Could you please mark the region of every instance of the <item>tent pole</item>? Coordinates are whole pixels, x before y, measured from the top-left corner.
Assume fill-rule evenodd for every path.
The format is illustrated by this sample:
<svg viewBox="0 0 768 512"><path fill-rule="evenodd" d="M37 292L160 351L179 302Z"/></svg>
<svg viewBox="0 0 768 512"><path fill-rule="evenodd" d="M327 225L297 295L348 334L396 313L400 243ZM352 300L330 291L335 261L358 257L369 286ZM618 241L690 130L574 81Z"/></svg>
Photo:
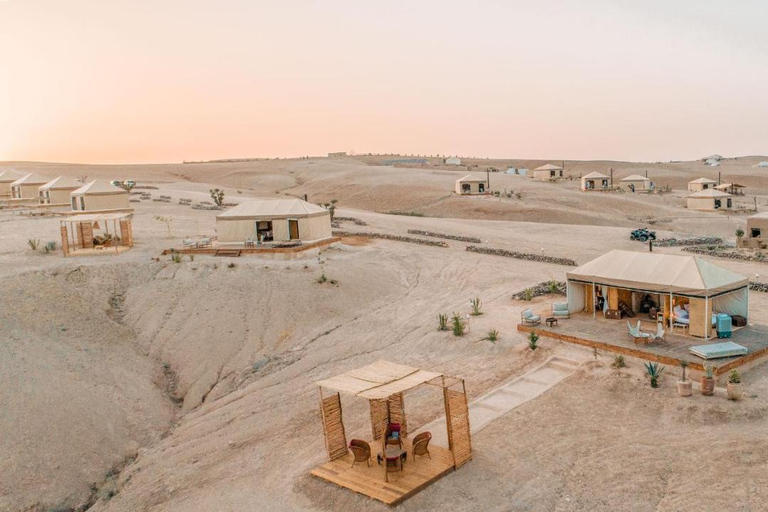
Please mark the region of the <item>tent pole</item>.
<svg viewBox="0 0 768 512"><path fill-rule="evenodd" d="M596 319L596 310L597 306L596 295L595 283L593 281L592 286L593 306L593 319Z"/></svg>
<svg viewBox="0 0 768 512"><path fill-rule="evenodd" d="M749 286L748 284L745 288L746 294L746 319L747 327L749 324Z"/></svg>
<svg viewBox="0 0 768 512"><path fill-rule="evenodd" d="M709 333L711 329L711 318L709 314L708 307L708 297L705 293L705 319L704 317L705 325L705 340L706 342L709 338Z"/></svg>

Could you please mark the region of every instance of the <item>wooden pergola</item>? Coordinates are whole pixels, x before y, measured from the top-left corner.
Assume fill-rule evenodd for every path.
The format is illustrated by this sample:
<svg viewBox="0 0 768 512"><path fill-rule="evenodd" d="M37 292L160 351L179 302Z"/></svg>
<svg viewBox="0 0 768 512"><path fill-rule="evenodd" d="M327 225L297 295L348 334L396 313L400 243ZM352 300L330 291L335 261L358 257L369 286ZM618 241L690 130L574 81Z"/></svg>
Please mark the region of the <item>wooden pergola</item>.
<svg viewBox="0 0 768 512"><path fill-rule="evenodd" d="M103 229L105 233L113 237L109 245L110 252L118 253L133 246L133 239L131 217L131 213L120 212L116 213L94 213L71 216L60 220L61 245L64 256L95 253L97 245L95 242L94 229ZM108 247L101 246L104 250Z"/></svg>
<svg viewBox="0 0 768 512"><path fill-rule="evenodd" d="M470 460L472 455L467 397L463 379L447 376L443 374L381 360L369 365L318 382L323 430L329 463L311 472L314 475L393 505L408 497L448 472L461 466ZM403 470L407 478L402 477L390 483L386 460L377 479L374 474L379 469L362 466L349 467L346 460L350 458L342 415L341 392L369 401L372 437L374 442L379 440L382 453L386 450L386 430L390 423L400 423L400 435L405 442L408 438L408 432L404 393L424 384L442 389L449 449L430 446L430 451L435 450L438 454L428 464L419 462L419 466Z"/></svg>

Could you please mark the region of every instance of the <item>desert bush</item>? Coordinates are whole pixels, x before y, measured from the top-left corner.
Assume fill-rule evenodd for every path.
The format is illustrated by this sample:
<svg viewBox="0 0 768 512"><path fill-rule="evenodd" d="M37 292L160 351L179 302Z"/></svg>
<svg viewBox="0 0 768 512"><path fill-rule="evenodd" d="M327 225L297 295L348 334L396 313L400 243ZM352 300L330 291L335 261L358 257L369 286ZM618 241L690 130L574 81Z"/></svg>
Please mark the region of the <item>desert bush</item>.
<svg viewBox="0 0 768 512"><path fill-rule="evenodd" d="M210 194L212 199L217 206L221 207L224 201L225 193L223 189L216 188L210 190Z"/></svg>
<svg viewBox="0 0 768 512"><path fill-rule="evenodd" d="M230 263L228 263L227 267L231 269L236 267L236 264L232 262Z"/></svg>
<svg viewBox="0 0 768 512"><path fill-rule="evenodd" d="M560 293L559 284L558 280L553 279L549 281L548 285L549 293L552 294L556 294Z"/></svg>
<svg viewBox="0 0 768 512"><path fill-rule="evenodd" d="M485 339L494 343L498 340L499 336L499 332L495 329L492 329L488 331Z"/></svg>
<svg viewBox="0 0 768 512"><path fill-rule="evenodd" d="M534 332L536 331L531 331L528 337L528 345L531 350L535 350L538 348L538 344L539 336Z"/></svg>
<svg viewBox="0 0 768 512"><path fill-rule="evenodd" d="M32 239L28 239L27 243L28 243L29 246L33 251L38 249L40 242L40 240Z"/></svg>
<svg viewBox="0 0 768 512"><path fill-rule="evenodd" d="M660 377L664 370L664 367L660 367L658 363L645 362L646 375L650 378L650 383L652 388L658 388L659 386L658 381Z"/></svg>
<svg viewBox="0 0 768 512"><path fill-rule="evenodd" d="M440 331L444 331L448 330L448 315L442 313L438 315L438 330Z"/></svg>
<svg viewBox="0 0 768 512"><path fill-rule="evenodd" d="M534 291L532 288L526 288L523 292L522 300L526 301L530 301L533 299Z"/></svg>
<svg viewBox="0 0 768 512"><path fill-rule="evenodd" d="M189 258L190 262L193 262L195 258L195 255L193 254L189 254Z"/></svg>
<svg viewBox="0 0 768 512"><path fill-rule="evenodd" d="M320 284L322 284L326 282L328 280L325 274L324 273L317 279L317 283Z"/></svg>
<svg viewBox="0 0 768 512"><path fill-rule="evenodd" d="M452 317L452 329L454 336L459 337L465 335L466 324L459 313L454 313Z"/></svg>
<svg viewBox="0 0 768 512"><path fill-rule="evenodd" d="M745 234L744 230L741 228L737 228L735 232L735 236L739 239L741 239Z"/></svg>
<svg viewBox="0 0 768 512"><path fill-rule="evenodd" d="M171 261L178 264L182 262L182 256L181 254L177 252L173 252L171 255Z"/></svg>
<svg viewBox="0 0 768 512"><path fill-rule="evenodd" d="M623 355L618 354L613 356L614 362L610 365L613 367L618 369L622 368L626 368L626 364L625 359Z"/></svg>
<svg viewBox="0 0 768 512"><path fill-rule="evenodd" d="M479 298L472 298L474 299L470 299L470 303L472 310L471 315L476 316L482 315L481 306L481 302Z"/></svg>
<svg viewBox="0 0 768 512"><path fill-rule="evenodd" d="M733 369L730 373L729 375L728 382L732 384L738 384L741 382L740 378L740 374L737 369Z"/></svg>

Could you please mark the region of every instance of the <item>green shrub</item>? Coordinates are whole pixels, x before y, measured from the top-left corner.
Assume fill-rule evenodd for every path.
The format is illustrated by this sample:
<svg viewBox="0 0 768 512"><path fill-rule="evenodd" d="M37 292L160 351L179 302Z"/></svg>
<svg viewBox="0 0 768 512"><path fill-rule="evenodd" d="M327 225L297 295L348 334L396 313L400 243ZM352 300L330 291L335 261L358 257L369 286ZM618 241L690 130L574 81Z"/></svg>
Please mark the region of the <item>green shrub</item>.
<svg viewBox="0 0 768 512"><path fill-rule="evenodd" d="M658 380L663 372L665 367L660 367L658 363L645 362L645 366L646 372L650 379L651 387L654 388L658 388L659 386Z"/></svg>
<svg viewBox="0 0 768 512"><path fill-rule="evenodd" d="M539 336L534 332L536 331L531 331L528 337L528 345L531 350L535 350L538 348L538 344Z"/></svg>
<svg viewBox="0 0 768 512"><path fill-rule="evenodd" d="M730 372L728 382L732 384L737 384L741 383L740 376L740 374L737 369L734 369Z"/></svg>
<svg viewBox="0 0 768 512"><path fill-rule="evenodd" d="M195 255L193 254L189 254L190 263L191 262L193 262L195 258Z"/></svg>
<svg viewBox="0 0 768 512"><path fill-rule="evenodd" d="M533 288L525 288L527 289L523 290L522 300L526 301L530 301L532 300L534 295L534 291Z"/></svg>
<svg viewBox="0 0 768 512"><path fill-rule="evenodd" d="M462 318L459 313L454 313L452 317L452 329L454 336L459 337L465 335L466 323Z"/></svg>
<svg viewBox="0 0 768 512"><path fill-rule="evenodd" d="M227 267L231 269L236 267L236 264L232 262L230 263L228 263Z"/></svg>
<svg viewBox="0 0 768 512"><path fill-rule="evenodd" d="M472 310L471 315L476 316L482 315L481 306L481 302L479 298L472 298L474 299L470 299L470 303Z"/></svg>
<svg viewBox="0 0 768 512"><path fill-rule="evenodd" d="M29 247L34 251L38 249L40 242L40 240L32 239L28 239L27 244L28 242Z"/></svg>
<svg viewBox="0 0 768 512"><path fill-rule="evenodd" d="M611 366L618 369L622 368L626 368L626 364L625 359L623 355L618 354L613 356L614 360Z"/></svg>
<svg viewBox="0 0 768 512"><path fill-rule="evenodd" d="M495 329L492 329L488 331L488 332L485 339L486 339L494 343L498 340L499 336L499 332Z"/></svg>
<svg viewBox="0 0 768 512"><path fill-rule="evenodd" d="M442 313L438 315L438 331L444 331L448 330L448 318L447 314L442 314Z"/></svg>
<svg viewBox="0 0 768 512"><path fill-rule="evenodd" d="M322 284L326 282L327 280L327 278L325 274L323 273L317 280L317 282L318 284Z"/></svg>
<svg viewBox="0 0 768 512"><path fill-rule="evenodd" d="M549 281L548 287L550 295L551 294L557 294L560 292L559 283L557 280L553 279Z"/></svg>
<svg viewBox="0 0 768 512"><path fill-rule="evenodd" d="M744 230L741 228L737 228L735 232L735 236L739 239L741 239L745 234Z"/></svg>

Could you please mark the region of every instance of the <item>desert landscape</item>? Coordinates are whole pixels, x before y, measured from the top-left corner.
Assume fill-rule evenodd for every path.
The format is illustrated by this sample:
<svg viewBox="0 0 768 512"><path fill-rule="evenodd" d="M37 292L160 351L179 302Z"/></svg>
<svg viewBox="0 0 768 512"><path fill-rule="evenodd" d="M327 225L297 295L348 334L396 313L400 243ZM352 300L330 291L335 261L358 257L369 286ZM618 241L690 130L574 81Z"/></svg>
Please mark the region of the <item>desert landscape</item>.
<svg viewBox="0 0 768 512"><path fill-rule="evenodd" d="M631 229L649 227L661 238L719 237L732 246L750 214L768 209L768 176L757 165L765 156L726 158L715 168L698 161L666 163L564 161L564 179L546 183L504 172L509 167L533 169L547 161L465 159L458 168L433 157L418 165L387 165L392 156L345 156L215 163L151 165L90 165L3 162L0 167L44 176L136 181L131 200L134 247L122 253L63 257L61 249L41 250L48 241L59 241L62 210L40 215L33 208L0 209L0 351L0 510L19 511L387 510L388 506L310 475L311 470L327 461L315 382L383 359L464 378L469 403L537 369L555 356L577 362L573 371L542 393L517 405L472 434L472 460L398 505L401 510L763 510L766 500L768 385L766 358L742 370L743 398L728 401L723 378L712 398L699 394L696 372L693 397L678 397L679 367L666 365L658 390L649 386L642 359L626 356L627 368L613 368L614 354L542 337L537 350L530 350L528 336L516 329L525 308L547 311L557 294L516 301L512 295L546 282L564 281L568 266L538 260L545 257L571 259L579 266L613 249L648 251L648 245L629 239ZM282 258L249 253L236 257L163 253L191 239L217 238L216 211L192 208L189 203L210 202L212 188L224 189L226 205L274 198L305 198L312 204L335 204L334 243ZM687 182L703 176L746 186L731 212L702 212L686 208ZM645 174L667 193L582 192L579 176L612 170L617 180L629 174ZM441 395L419 388L407 396L408 425L413 432L443 415ZM370 414L366 403L342 397L347 438L370 438ZM463 337L438 329L438 314L469 314L473 297L482 300L482 315L472 316ZM760 282L766 263L702 255L706 260ZM469 173L489 178L489 194L467 197L453 193L454 181ZM768 325L768 295L754 290L749 297L750 323ZM525 260L466 251L467 244L533 255ZM413 230L479 239L479 244L420 235ZM652 248L660 254L687 254L680 246ZM27 241L42 242L35 251Z"/></svg>

